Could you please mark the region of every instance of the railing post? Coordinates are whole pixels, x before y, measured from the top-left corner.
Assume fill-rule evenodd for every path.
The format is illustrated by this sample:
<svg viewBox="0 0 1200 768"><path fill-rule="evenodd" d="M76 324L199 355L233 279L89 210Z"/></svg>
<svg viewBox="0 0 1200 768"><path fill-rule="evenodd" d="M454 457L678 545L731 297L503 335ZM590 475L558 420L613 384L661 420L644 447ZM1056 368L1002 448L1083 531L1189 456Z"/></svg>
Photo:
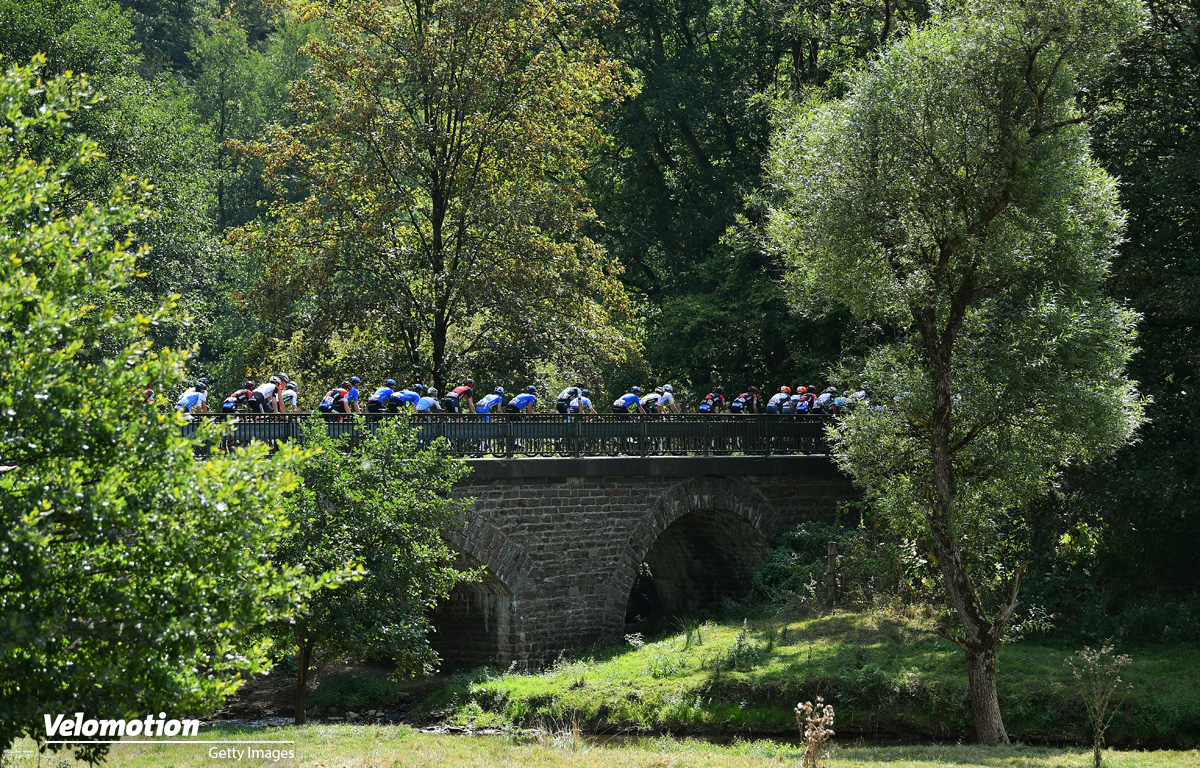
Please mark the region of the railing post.
<svg viewBox="0 0 1200 768"><path fill-rule="evenodd" d="M581 421L583 417L582 406L578 415L573 414L569 414L568 418L570 422L570 431L574 446L573 453L575 458L581 457L582 453Z"/></svg>
<svg viewBox="0 0 1200 768"><path fill-rule="evenodd" d="M508 414L498 416L504 419L504 423L503 434L505 442L505 457L510 459L513 455L513 443L512 426L513 422L509 419Z"/></svg>
<svg viewBox="0 0 1200 768"><path fill-rule="evenodd" d="M703 422L705 426L704 433L704 454L707 458L711 453L712 443L712 433L710 417L704 415Z"/></svg>

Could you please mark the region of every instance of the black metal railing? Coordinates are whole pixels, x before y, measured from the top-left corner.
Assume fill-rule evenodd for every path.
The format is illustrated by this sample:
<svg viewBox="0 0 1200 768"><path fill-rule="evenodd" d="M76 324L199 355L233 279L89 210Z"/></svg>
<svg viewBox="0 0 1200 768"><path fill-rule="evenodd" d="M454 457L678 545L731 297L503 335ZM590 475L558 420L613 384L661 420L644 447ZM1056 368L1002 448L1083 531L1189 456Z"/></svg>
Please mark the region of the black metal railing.
<svg viewBox="0 0 1200 768"><path fill-rule="evenodd" d="M357 438L386 419L401 419L411 424L419 440L427 445L442 437L453 454L467 457L713 455L825 454L824 430L831 417L814 416L666 414L629 414L565 415L555 414L470 414L404 415L381 414L358 417L323 417L330 436ZM216 449L229 450L254 442L276 443L301 438L301 422L312 418L310 414L192 414L190 423L182 428L185 436L195 436L198 425L208 420L227 425Z"/></svg>

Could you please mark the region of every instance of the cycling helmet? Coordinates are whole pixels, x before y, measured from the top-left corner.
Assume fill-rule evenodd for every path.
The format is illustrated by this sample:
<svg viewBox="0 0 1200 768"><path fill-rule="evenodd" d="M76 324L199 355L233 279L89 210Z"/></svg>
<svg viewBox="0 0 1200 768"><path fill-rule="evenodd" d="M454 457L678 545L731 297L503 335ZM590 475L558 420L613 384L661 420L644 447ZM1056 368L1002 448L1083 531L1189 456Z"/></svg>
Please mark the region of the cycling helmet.
<svg viewBox="0 0 1200 768"><path fill-rule="evenodd" d="M579 396L581 389L575 386L573 386L568 389L567 394L568 397L573 398Z"/></svg>
<svg viewBox="0 0 1200 768"><path fill-rule="evenodd" d="M269 383L277 385L281 383L280 379L276 376L271 376L268 381Z"/></svg>
<svg viewBox="0 0 1200 768"><path fill-rule="evenodd" d="M579 382L577 382L572 386L577 389L582 390L584 385Z"/></svg>
<svg viewBox="0 0 1200 768"><path fill-rule="evenodd" d="M362 384L362 380L356 376L350 376L350 383L355 385Z"/></svg>
<svg viewBox="0 0 1200 768"><path fill-rule="evenodd" d="M281 382L286 383L289 381L289 377L285 374L280 373L278 377Z"/></svg>
<svg viewBox="0 0 1200 768"><path fill-rule="evenodd" d="M428 397L435 398L438 396L438 390L434 387L430 387L426 393Z"/></svg>
<svg viewBox="0 0 1200 768"><path fill-rule="evenodd" d="M286 384L286 389L293 390L297 390L297 386L294 382L290 382Z"/></svg>
<svg viewBox="0 0 1200 768"><path fill-rule="evenodd" d="M824 393L832 394L836 395L837 392L835 387L831 386L824 390Z"/></svg>
<svg viewBox="0 0 1200 768"><path fill-rule="evenodd" d="M660 395L664 393L664 387L659 386L661 387L656 387L654 391L656 394L660 394Z"/></svg>
<svg viewBox="0 0 1200 768"><path fill-rule="evenodd" d="M414 385L413 389L417 392L423 392L426 390L425 389L423 385L418 383Z"/></svg>
<svg viewBox="0 0 1200 768"><path fill-rule="evenodd" d="M526 392L530 394L536 394L537 392L536 386L532 385L531 385L527 387Z"/></svg>
<svg viewBox="0 0 1200 768"><path fill-rule="evenodd" d="M468 378L464 380L464 385L469 387L473 387L475 383L472 379Z"/></svg>
<svg viewBox="0 0 1200 768"><path fill-rule="evenodd" d="M791 394L792 390L789 386L785 385L780 388L780 392L788 394Z"/></svg>
<svg viewBox="0 0 1200 768"><path fill-rule="evenodd" d="M493 390L493 394L501 395L501 396L505 395L505 391L503 387L498 387Z"/></svg>
<svg viewBox="0 0 1200 768"><path fill-rule="evenodd" d="M666 392L673 392L673 386L668 384L663 386L663 390Z"/></svg>
<svg viewBox="0 0 1200 768"><path fill-rule="evenodd" d="M637 386L633 386L632 388L631 386L630 392L634 394L641 394L642 392L641 388Z"/></svg>
<svg viewBox="0 0 1200 768"><path fill-rule="evenodd" d="M799 386L798 389L798 393L801 394L807 394L807 388L803 386Z"/></svg>
<svg viewBox="0 0 1200 768"><path fill-rule="evenodd" d="M394 388L398 385L394 379L389 379L384 382L386 386L392 388Z"/></svg>
<svg viewBox="0 0 1200 768"><path fill-rule="evenodd" d="M203 384L207 385L208 382L206 377L201 377L197 379L197 383L199 384Z"/></svg>
<svg viewBox="0 0 1200 768"><path fill-rule="evenodd" d="M723 395L724 394L724 390L722 386L717 386L714 391L717 394Z"/></svg>
<svg viewBox="0 0 1200 768"><path fill-rule="evenodd" d="M751 386L748 388L748 392L752 394L756 394L758 392L758 388L755 386Z"/></svg>
<svg viewBox="0 0 1200 768"><path fill-rule="evenodd" d="M584 389L583 391L582 389L582 396L586 398L590 398L591 392L588 390Z"/></svg>
<svg viewBox="0 0 1200 768"><path fill-rule="evenodd" d="M195 386L194 389L199 392L204 392L207 388L206 384L202 381L198 381Z"/></svg>
<svg viewBox="0 0 1200 768"><path fill-rule="evenodd" d="M254 388L254 382L251 380L246 380L244 383L243 388L248 390Z"/></svg>

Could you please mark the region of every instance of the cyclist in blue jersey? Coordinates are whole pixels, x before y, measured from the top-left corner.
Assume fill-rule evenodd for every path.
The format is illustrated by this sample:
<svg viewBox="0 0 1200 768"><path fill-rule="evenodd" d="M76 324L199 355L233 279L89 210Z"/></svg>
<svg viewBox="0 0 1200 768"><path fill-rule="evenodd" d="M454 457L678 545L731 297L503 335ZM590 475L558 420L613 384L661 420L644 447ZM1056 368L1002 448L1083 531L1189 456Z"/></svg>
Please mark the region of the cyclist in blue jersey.
<svg viewBox="0 0 1200 768"><path fill-rule="evenodd" d="M810 397L807 391L807 388L798 384L789 399L789 407L791 415L799 415L808 414L810 407Z"/></svg>
<svg viewBox="0 0 1200 768"><path fill-rule="evenodd" d="M362 383L360 378L354 375L348 380L350 385L345 401L345 410L348 413L352 407L354 413L360 413L359 398L360 394L357 386Z"/></svg>
<svg viewBox="0 0 1200 768"><path fill-rule="evenodd" d="M415 384L412 389L405 389L391 394L388 404L388 410L393 413L397 412L403 407L406 411L410 408L415 410L416 405L425 390L422 384Z"/></svg>
<svg viewBox="0 0 1200 768"><path fill-rule="evenodd" d="M479 414L488 414L494 410L499 413L503 404L503 399L506 394L503 387L497 387L494 391L483 398L475 405L475 412Z"/></svg>
<svg viewBox="0 0 1200 768"><path fill-rule="evenodd" d="M369 398L367 402L367 407L368 413L382 413L386 408L389 400L397 385L394 379L389 379L385 381L383 386L375 390Z"/></svg>
<svg viewBox="0 0 1200 768"><path fill-rule="evenodd" d="M612 412L624 414L631 413L643 413L645 412L640 403L641 388L637 386L632 386L630 391L613 402L612 407Z"/></svg>
<svg viewBox="0 0 1200 768"><path fill-rule="evenodd" d="M504 413L515 414L523 412L532 414L534 405L536 401L537 388L531 384L525 391L512 399L504 408Z"/></svg>
<svg viewBox="0 0 1200 768"><path fill-rule="evenodd" d="M569 406L569 413L576 414L585 413L589 412L593 414L597 413L590 398L591 394L589 390L584 389L580 391L579 396L572 400Z"/></svg>
<svg viewBox="0 0 1200 768"><path fill-rule="evenodd" d="M440 402L438 399L438 390L432 386L418 401L415 407L416 413L428 414L435 411L440 412L443 410Z"/></svg>
<svg viewBox="0 0 1200 768"><path fill-rule="evenodd" d="M207 387L205 382L201 380L185 391L178 400L176 406L176 410L186 413L190 413L193 409L197 409L201 412L205 413L208 411L206 403L207 396L206 391Z"/></svg>

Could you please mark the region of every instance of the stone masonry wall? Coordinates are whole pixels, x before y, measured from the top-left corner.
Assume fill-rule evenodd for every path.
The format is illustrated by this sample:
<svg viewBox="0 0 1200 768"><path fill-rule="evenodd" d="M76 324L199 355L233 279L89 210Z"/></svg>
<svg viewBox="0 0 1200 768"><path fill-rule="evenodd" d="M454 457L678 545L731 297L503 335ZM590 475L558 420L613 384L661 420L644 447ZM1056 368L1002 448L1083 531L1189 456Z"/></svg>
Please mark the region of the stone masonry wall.
<svg viewBox="0 0 1200 768"><path fill-rule="evenodd" d="M455 489L458 496L476 498L465 526L446 535L457 549L486 566L493 583L464 590L435 616L435 645L452 664L538 664L591 645L621 642L627 603L639 569L659 537L679 519L691 515L665 539L656 556L664 563L690 561L677 573L696 572L708 557L741 582L750 557L759 558L769 550L768 543L782 530L805 521L832 520L838 502L858 497L854 489L830 464L812 456L743 461L738 457L651 459L552 459L476 460L472 477ZM675 585L677 593L701 594L685 585ZM473 658L487 649L495 649L492 659ZM728 541L739 530L751 541ZM484 606L488 614L472 617L475 606ZM705 531L711 527L711 542L704 543Z"/></svg>

